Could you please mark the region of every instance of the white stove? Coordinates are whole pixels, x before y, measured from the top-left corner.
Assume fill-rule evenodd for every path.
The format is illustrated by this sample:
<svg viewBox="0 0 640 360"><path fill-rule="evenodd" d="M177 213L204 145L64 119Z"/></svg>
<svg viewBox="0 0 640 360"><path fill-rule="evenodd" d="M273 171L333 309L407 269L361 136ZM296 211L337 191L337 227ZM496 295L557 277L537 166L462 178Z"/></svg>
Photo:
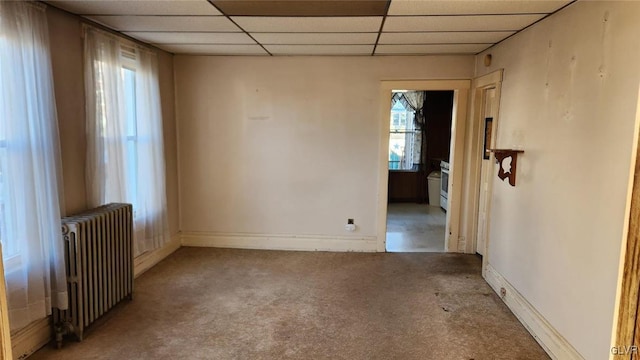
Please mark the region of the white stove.
<svg viewBox="0 0 640 360"><path fill-rule="evenodd" d="M441 161L440 165L441 167L441 181L440 202L440 206L446 211L448 208L448 196L449 176L449 172L450 164L445 161Z"/></svg>

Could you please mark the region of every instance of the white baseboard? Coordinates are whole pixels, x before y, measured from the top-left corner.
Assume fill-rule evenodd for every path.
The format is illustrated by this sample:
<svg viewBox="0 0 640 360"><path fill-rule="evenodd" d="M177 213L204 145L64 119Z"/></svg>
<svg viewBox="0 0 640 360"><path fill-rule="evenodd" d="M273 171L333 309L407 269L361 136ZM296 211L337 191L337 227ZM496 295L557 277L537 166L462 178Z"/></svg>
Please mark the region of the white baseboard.
<svg viewBox="0 0 640 360"><path fill-rule="evenodd" d="M14 360L22 359L26 358L47 344L52 339L52 333L51 316L33 322L24 328L19 330L11 336L11 341L13 357Z"/></svg>
<svg viewBox="0 0 640 360"><path fill-rule="evenodd" d="M506 295L501 297L504 302L519 320L548 354L552 359L567 360L585 360L572 345L503 277L491 265L486 264L484 278L499 296L501 288L506 289Z"/></svg>
<svg viewBox="0 0 640 360"><path fill-rule="evenodd" d="M187 232L181 234L182 246L233 248L252 249L285 250L312 251L327 251L346 252L350 251L361 252L377 252L377 246L376 237L338 236L304 235L253 234L229 233Z"/></svg>
<svg viewBox="0 0 640 360"><path fill-rule="evenodd" d="M179 234L174 234L169 243L165 244L163 247L150 252L145 253L139 256L134 259L134 278L136 278L149 269L177 250L181 245L181 239Z"/></svg>

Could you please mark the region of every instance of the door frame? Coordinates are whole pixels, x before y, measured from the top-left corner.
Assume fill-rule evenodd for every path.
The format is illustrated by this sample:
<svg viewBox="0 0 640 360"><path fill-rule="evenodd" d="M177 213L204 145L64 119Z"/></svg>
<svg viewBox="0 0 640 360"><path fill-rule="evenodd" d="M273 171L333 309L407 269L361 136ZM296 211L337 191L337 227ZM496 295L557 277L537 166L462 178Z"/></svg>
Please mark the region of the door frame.
<svg viewBox="0 0 640 360"><path fill-rule="evenodd" d="M491 88L495 88L496 105L497 109L493 122L493 137L496 141L500 121L499 117L500 109L501 87L503 75L503 70L501 69L473 79L472 89L471 122L470 136L471 140L471 152L468 160L470 175L470 184L469 185L470 193L467 219L469 219L469 227L466 236L471 240L466 244L470 247L466 251L473 253L477 253L477 239L479 224L479 212L480 190L482 183L481 175L484 138L484 119L482 118L484 103L484 94L487 89ZM483 274L488 263L490 236L490 228L487 224L487 236L483 251ZM491 199L489 200L486 219L490 219L491 205ZM494 158L493 153L488 161L493 161Z"/></svg>
<svg viewBox="0 0 640 360"><path fill-rule="evenodd" d="M440 91L454 90L454 97L452 119L452 129L450 151L449 202L449 210L447 211L445 232L446 236L445 251L450 252L460 252L459 240L460 228L460 218L462 198L462 179L464 163L465 134L466 128L469 91L471 80L383 80L380 86L380 113L379 124L380 128L379 153L378 194L377 219L377 252L386 252L387 199L388 193L388 170L389 126L389 116L391 109L391 94L393 90L405 90Z"/></svg>
<svg viewBox="0 0 640 360"><path fill-rule="evenodd" d="M5 360L3 359L13 360L12 351L10 329L8 314L7 296L2 255L2 248L0 243L0 360Z"/></svg>
<svg viewBox="0 0 640 360"><path fill-rule="evenodd" d="M614 314L613 334L611 344L610 359L637 359L640 354L640 348L634 353L628 348L633 345L640 346L640 341L634 341L640 337L640 233L640 145L639 141L640 117L640 91L639 91L634 129L632 154L625 212L625 219L623 231L623 240L621 245L618 284ZM614 354L614 349L621 352Z"/></svg>

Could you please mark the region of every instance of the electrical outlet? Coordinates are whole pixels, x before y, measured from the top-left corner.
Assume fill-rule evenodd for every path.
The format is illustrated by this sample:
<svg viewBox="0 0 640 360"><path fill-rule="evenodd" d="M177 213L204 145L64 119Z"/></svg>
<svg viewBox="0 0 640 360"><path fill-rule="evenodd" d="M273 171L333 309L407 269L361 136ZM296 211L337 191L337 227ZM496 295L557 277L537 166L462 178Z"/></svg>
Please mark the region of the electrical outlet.
<svg viewBox="0 0 640 360"><path fill-rule="evenodd" d="M354 220L355 219L350 218L348 220L347 218L347 223L345 226L345 230L350 232L354 232L356 230L356 226Z"/></svg>

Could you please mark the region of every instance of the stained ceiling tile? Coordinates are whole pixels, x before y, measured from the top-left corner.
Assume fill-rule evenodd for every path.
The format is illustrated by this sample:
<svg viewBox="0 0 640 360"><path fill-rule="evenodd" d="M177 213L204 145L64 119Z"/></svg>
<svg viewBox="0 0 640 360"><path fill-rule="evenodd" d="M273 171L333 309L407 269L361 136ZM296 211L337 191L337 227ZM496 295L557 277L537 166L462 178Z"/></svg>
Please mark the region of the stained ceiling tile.
<svg viewBox="0 0 640 360"><path fill-rule="evenodd" d="M511 14L534 13L551 13L572 1L568 0L560 1L538 0L457 0L453 1L433 0L392 0L389 10L388 15L459 15L482 14Z"/></svg>
<svg viewBox="0 0 640 360"><path fill-rule="evenodd" d="M265 45L268 51L275 55L371 55L373 49L373 45Z"/></svg>
<svg viewBox="0 0 640 360"><path fill-rule="evenodd" d="M116 30L123 31L168 31L172 32L189 31L203 31L238 32L242 31L224 16L92 16L88 18Z"/></svg>
<svg viewBox="0 0 640 360"><path fill-rule="evenodd" d="M438 31L442 32L453 31L510 31L519 30L544 17L545 15L539 14L534 15L490 15L468 16L395 16L387 17L385 22L383 31L388 32L393 32Z"/></svg>
<svg viewBox="0 0 640 360"><path fill-rule="evenodd" d="M227 15L232 16L240 15L243 16L384 16L387 8L387 0L369 0L347 1L325 0L320 1L316 0L306 0L302 1L296 0L275 1L269 0L245 0L241 1L235 0L213 0L213 3L223 12Z"/></svg>
<svg viewBox="0 0 640 360"><path fill-rule="evenodd" d="M92 1L84 0L64 1L52 0L46 2L52 5L73 13L83 15L222 15L215 7L205 0L128 0Z"/></svg>
<svg viewBox="0 0 640 360"><path fill-rule="evenodd" d="M505 31L501 32L400 32L382 33L379 40L379 44L427 44L450 43L496 43L516 32L511 31Z"/></svg>
<svg viewBox="0 0 640 360"><path fill-rule="evenodd" d="M244 29L249 32L378 32L383 17L231 17L235 22Z"/></svg>
<svg viewBox="0 0 640 360"><path fill-rule="evenodd" d="M125 34L142 41L155 44L255 44L254 40L244 33L234 32L236 33L224 32L125 32Z"/></svg>
<svg viewBox="0 0 640 360"><path fill-rule="evenodd" d="M475 54L481 52L493 44L429 44L427 45L378 45L376 48L376 54L381 55L381 54L390 55L410 55L433 54Z"/></svg>
<svg viewBox="0 0 640 360"><path fill-rule="evenodd" d="M162 44L157 47L176 54L188 54L211 55L269 55L258 45L232 45L210 44L186 44L174 45Z"/></svg>
<svg viewBox="0 0 640 360"><path fill-rule="evenodd" d="M259 42L263 44L375 44L378 33L251 33L252 36Z"/></svg>

